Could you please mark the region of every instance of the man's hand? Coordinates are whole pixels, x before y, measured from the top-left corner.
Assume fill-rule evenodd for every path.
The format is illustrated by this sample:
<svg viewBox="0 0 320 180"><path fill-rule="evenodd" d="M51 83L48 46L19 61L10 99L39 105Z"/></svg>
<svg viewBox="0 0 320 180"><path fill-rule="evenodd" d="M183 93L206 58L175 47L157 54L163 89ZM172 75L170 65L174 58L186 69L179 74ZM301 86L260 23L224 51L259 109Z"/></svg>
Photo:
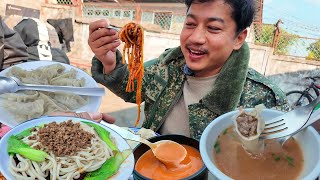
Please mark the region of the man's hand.
<svg viewBox="0 0 320 180"><path fill-rule="evenodd" d="M106 113L90 112L83 112L79 113L71 112L54 112L48 115L51 116L64 116L77 117L90 120L97 122L101 122L101 120L103 120L109 123L113 124L115 122L115 118L111 116Z"/></svg>
<svg viewBox="0 0 320 180"><path fill-rule="evenodd" d="M119 39L118 32L113 29L108 29L109 23L105 20L100 20L89 24L89 36L88 43L91 49L95 55L102 63L104 67L104 71L107 73L113 71L116 65L116 50L117 48L120 44L121 43Z"/></svg>

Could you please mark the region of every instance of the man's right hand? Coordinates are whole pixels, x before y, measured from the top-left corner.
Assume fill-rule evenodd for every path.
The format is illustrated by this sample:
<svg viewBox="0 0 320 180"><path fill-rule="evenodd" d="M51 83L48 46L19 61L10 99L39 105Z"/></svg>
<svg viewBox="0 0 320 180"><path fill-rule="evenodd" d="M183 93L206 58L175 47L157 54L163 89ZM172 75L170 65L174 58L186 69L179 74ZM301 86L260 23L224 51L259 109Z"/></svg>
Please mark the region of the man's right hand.
<svg viewBox="0 0 320 180"><path fill-rule="evenodd" d="M118 34L115 30L106 28L110 24L105 20L101 20L90 23L89 28L89 36L88 43L91 49L95 55L102 63L104 67L104 71L105 73L109 73L115 69L116 63L116 50L118 46L119 46L121 42L120 42Z"/></svg>

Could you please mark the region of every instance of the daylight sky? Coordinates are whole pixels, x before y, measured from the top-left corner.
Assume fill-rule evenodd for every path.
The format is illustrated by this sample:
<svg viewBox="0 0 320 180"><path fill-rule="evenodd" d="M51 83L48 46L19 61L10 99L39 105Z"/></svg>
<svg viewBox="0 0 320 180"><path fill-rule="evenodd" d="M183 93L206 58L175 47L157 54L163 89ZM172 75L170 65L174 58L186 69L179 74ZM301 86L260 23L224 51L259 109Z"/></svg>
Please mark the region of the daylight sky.
<svg viewBox="0 0 320 180"><path fill-rule="evenodd" d="M275 24L279 18L285 23L282 26L282 27L293 32L310 37L311 36L318 38L320 38L320 0L264 0L264 7L263 22L268 23Z"/></svg>

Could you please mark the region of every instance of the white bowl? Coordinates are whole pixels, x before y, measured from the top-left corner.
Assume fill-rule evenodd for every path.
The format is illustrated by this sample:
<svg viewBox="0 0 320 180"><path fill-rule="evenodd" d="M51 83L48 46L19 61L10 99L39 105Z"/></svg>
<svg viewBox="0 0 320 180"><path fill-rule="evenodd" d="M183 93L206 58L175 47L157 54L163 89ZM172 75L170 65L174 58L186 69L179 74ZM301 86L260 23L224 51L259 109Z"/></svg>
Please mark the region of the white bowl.
<svg viewBox="0 0 320 180"><path fill-rule="evenodd" d="M88 74L84 71L74 66L63 63L51 61L31 61L29 62L21 63L10 67L0 72L0 76L6 76L6 73L10 71L13 67L19 67L25 70L31 71L37 68L54 64L60 64L64 66L67 72L71 69L73 69L77 71L77 79L83 78L85 79L85 83L84 87L99 87L97 82ZM13 127L21 123L23 122L21 121L17 121L12 113L9 112L1 106L1 105L4 101L0 97L0 122L5 124L11 127ZM98 111L99 108L101 103L102 97L100 96L90 96L87 104L79 108L74 110L76 112L86 111L87 112L94 112Z"/></svg>
<svg viewBox="0 0 320 180"><path fill-rule="evenodd" d="M217 168L214 163L214 157L213 148L219 134L223 133L223 130L229 127L233 124L231 117L235 115L239 111L233 111L220 116L214 120L207 126L202 135L200 141L200 150L201 156L204 162L208 169L217 179L226 180L231 179ZM294 136L298 143L299 143L303 153L304 159L304 168L300 179L307 180L314 180L319 176L320 172L320 137L317 131L313 127L309 127ZM262 119L271 119L284 113L283 112L269 109L265 109L262 113ZM253 109L246 109L246 111L250 111Z"/></svg>
<svg viewBox="0 0 320 180"><path fill-rule="evenodd" d="M21 124L10 130L0 141L0 158L1 156L0 165L0 171L4 176L6 179L10 180L14 180L15 178L10 174L8 163L9 165L9 156L7 152L7 148L8 138L12 135L18 134L20 132L28 128L47 123L54 122L60 122L65 121L71 119L74 121L84 121L94 123L102 127L108 131L109 131L111 136L114 138L117 148L121 151L128 149L130 149L130 147L126 141L117 133L111 129L98 123L91 121L79 118L71 117L48 117L44 116L46 117L39 117L41 118L31 120ZM133 171L134 165L134 157L132 153L131 153L127 159L121 164L120 168L117 173L110 178L110 180L121 180L128 179L131 175Z"/></svg>

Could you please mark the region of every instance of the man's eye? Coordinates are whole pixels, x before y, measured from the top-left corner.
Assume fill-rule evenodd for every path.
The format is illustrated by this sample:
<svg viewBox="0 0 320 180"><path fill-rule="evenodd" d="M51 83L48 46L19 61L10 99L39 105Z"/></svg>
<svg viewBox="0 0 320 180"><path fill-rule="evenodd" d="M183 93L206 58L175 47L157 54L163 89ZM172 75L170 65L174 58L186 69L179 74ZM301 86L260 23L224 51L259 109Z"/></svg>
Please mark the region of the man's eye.
<svg viewBox="0 0 320 180"><path fill-rule="evenodd" d="M213 26L208 26L208 30L211 31L212 31L216 32L222 30L220 28Z"/></svg>
<svg viewBox="0 0 320 180"><path fill-rule="evenodd" d="M190 27L194 27L196 25L193 23L185 23L185 26Z"/></svg>

